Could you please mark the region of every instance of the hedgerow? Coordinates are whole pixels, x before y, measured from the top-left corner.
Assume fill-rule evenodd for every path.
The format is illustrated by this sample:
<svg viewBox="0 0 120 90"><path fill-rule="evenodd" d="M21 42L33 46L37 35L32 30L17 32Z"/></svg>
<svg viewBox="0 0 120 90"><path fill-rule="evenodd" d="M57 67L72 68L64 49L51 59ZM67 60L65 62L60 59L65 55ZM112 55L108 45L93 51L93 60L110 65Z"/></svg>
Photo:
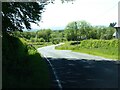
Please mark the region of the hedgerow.
<svg viewBox="0 0 120 90"><path fill-rule="evenodd" d="M85 40L81 41L80 47L83 48L105 48L103 49L116 48L114 49L118 48L118 40L116 39L112 39L114 40Z"/></svg>
<svg viewBox="0 0 120 90"><path fill-rule="evenodd" d="M71 50L75 51L80 52L91 54L101 56L108 58L114 59L118 59L119 54L118 50L119 51L118 49L119 45L117 44L119 44L120 40L119 43L118 40L117 39L109 40L95 40L91 39L89 40L84 40L82 41L78 44L71 44L74 42L68 42L60 46L57 46L56 49L58 49L62 50L60 49L65 50Z"/></svg>

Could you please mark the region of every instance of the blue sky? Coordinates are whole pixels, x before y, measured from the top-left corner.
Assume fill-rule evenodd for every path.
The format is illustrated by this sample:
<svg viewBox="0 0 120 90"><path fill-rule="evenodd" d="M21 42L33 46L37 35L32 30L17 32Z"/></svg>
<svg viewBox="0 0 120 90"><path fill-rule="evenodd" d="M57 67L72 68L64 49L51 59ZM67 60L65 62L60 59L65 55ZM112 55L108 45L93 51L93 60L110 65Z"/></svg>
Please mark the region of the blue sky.
<svg viewBox="0 0 120 90"><path fill-rule="evenodd" d="M33 29L42 29L46 28L55 29L64 29L64 28L68 23L73 21L84 20L90 23L92 24L90 25L103 25L108 26L110 22L118 22L118 3L120 0L76 0L73 5L71 2L62 4L60 0L56 0L55 3L56 4L50 4L46 5L46 9L44 13L42 13L42 17L41 22L39 22L40 27L36 26L38 25L32 24L31 24Z"/></svg>

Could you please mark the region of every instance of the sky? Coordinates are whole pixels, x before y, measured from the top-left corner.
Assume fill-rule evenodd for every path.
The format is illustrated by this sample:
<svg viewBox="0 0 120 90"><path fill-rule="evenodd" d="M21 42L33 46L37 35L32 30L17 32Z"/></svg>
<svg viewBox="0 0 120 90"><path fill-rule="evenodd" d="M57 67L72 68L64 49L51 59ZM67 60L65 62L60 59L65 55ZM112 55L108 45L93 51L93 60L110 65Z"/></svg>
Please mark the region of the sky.
<svg viewBox="0 0 120 90"><path fill-rule="evenodd" d="M112 22L118 22L118 3L120 0L76 0L72 5L72 2L66 3L61 4L61 0L55 0L55 4L53 4L51 3L45 6L45 12L42 13L42 17L40 22L39 23L40 27L34 24L31 24L32 29L50 29L57 30L64 29L67 24L73 21L79 21L84 20L90 23L90 24L94 26L99 25L110 26L108 25Z"/></svg>

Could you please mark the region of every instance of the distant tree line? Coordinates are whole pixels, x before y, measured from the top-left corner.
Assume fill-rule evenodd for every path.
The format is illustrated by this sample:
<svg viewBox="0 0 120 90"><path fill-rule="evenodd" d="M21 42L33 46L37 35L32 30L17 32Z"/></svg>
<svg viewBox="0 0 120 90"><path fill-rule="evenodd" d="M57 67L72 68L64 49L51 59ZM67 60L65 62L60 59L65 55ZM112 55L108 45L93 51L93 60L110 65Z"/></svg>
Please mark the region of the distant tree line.
<svg viewBox="0 0 120 90"><path fill-rule="evenodd" d="M89 23L85 21L72 21L74 22L70 22L66 27L64 31L65 36L68 41L72 40L73 41L87 39L104 39L108 40L113 38L113 34L115 31L116 30L112 27L115 26L111 23L110 22L110 26L106 27L107 26L93 26Z"/></svg>
<svg viewBox="0 0 120 90"><path fill-rule="evenodd" d="M51 43L56 44L63 41L66 41L64 33L64 30L54 30L54 31L50 29L43 29L39 30L35 32L30 32L26 31L22 32L16 31L13 33L13 35L18 37L23 38L26 40L34 43L35 42L53 42Z"/></svg>
<svg viewBox="0 0 120 90"><path fill-rule="evenodd" d="M108 40L113 39L113 34L115 31L115 29L113 27L109 26L108 27L104 26L93 26L89 23L85 21L74 21L67 24L69 25L66 26L64 30L59 30L43 29L39 30L35 32L29 32L31 31L27 32L29 31L20 32L18 31L14 32L14 35L25 39L32 42L48 42L57 43L65 41L78 41L88 39L103 39Z"/></svg>
<svg viewBox="0 0 120 90"><path fill-rule="evenodd" d="M49 42L55 42L55 41L59 42L68 40L69 41L73 41L87 39L91 39L89 38L96 39L106 39L108 40L113 38L113 34L115 31L115 29L113 27L117 24L115 23L109 23L111 24L107 27L103 26L93 26L89 23L85 21L75 21L68 23L64 30L55 31L48 29L40 30L36 32L18 32L21 31L26 27L27 29L31 29L31 27L30 23L33 23L38 24L38 20L39 22L41 19L41 15L43 11L44 13L44 6L48 4L47 1L51 1L49 0L45 1L47 2L39 2L41 3L36 2L32 3L28 2L24 3L20 2L3 2L2 5L3 9L2 7L2 28L3 32L10 32L17 31L14 33L20 37L24 37L25 39L30 40L34 42L40 41ZM62 2L69 1L75 1L73 0L61 0ZM55 1L53 0L52 0L53 2Z"/></svg>

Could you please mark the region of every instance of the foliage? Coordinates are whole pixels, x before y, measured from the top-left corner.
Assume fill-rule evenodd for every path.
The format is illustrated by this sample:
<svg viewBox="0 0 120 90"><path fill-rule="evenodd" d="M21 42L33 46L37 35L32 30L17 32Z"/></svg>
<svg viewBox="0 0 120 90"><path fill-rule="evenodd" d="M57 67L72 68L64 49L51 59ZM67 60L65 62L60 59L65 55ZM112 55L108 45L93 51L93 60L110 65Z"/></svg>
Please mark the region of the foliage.
<svg viewBox="0 0 120 90"><path fill-rule="evenodd" d="M31 38L33 37L30 38L31 42L35 42L35 38Z"/></svg>
<svg viewBox="0 0 120 90"><path fill-rule="evenodd" d="M83 48L102 48L106 49L113 48L116 50L118 49L118 40L114 39L112 40L85 40L81 41L80 47Z"/></svg>
<svg viewBox="0 0 120 90"><path fill-rule="evenodd" d="M37 38L37 42L44 42L46 41L42 38L38 39Z"/></svg>
<svg viewBox="0 0 120 90"><path fill-rule="evenodd" d="M89 23L85 21L75 21L68 23L68 24L65 29L64 32L65 36L68 41L72 41L70 40L75 41L77 41L87 39L91 39L89 38L96 39L104 39L109 40L113 38L113 34L115 31L115 29L111 27L99 26L93 26Z"/></svg>
<svg viewBox="0 0 120 90"><path fill-rule="evenodd" d="M56 44L60 42L66 41L66 38L64 36L64 31L63 30L53 31L49 29L41 29L43 30L39 30L36 32L24 32L26 31L22 32L17 32L19 31L13 32L13 34L11 35L21 38L22 37L23 38L28 42L36 43L47 42L53 42L51 43Z"/></svg>
<svg viewBox="0 0 120 90"><path fill-rule="evenodd" d="M37 38L42 38L47 42L51 41L50 40L50 35L52 31L49 29L45 29L37 31Z"/></svg>
<svg viewBox="0 0 120 90"><path fill-rule="evenodd" d="M3 68L2 72L3 71L3 88L44 88L49 87L49 76L47 64L43 61L39 53L37 53L37 50L32 46L27 44L27 43L24 39L20 38L21 39L11 36L10 37L7 33L6 35L4 35L2 42L3 45L2 50L3 55L2 56L3 60L2 64Z"/></svg>
<svg viewBox="0 0 120 90"><path fill-rule="evenodd" d="M114 22L112 23L110 23L109 27L113 27L118 23Z"/></svg>
<svg viewBox="0 0 120 90"><path fill-rule="evenodd" d="M119 55L118 50L119 45L117 44L119 44L117 39L109 40L94 40L90 39L92 40L85 40L81 41L79 45L73 43L76 43L74 42L68 42L60 46L57 46L56 49L60 49L65 50L63 49L67 50L71 50L75 51L80 52L91 54L105 57L114 59L118 59L118 53Z"/></svg>
<svg viewBox="0 0 120 90"><path fill-rule="evenodd" d="M43 12L44 8L44 6L48 4L48 3L52 3L55 1L53 0L41 0L43 1L38 0L35 2L2 2L2 28L3 32L10 31L21 31L26 27L27 29L31 29L31 24L29 23L34 23L38 25L39 25L38 22L39 21L41 20L41 13ZM62 0L61 0L63 4L66 1L68 2L73 1L75 0Z"/></svg>
<svg viewBox="0 0 120 90"><path fill-rule="evenodd" d="M25 41L38 42L53 42L51 43L56 44L60 42L69 41L78 41L86 39L97 39L108 40L113 39L113 34L115 31L116 30L112 27L98 26L93 26L89 23L85 21L75 21L68 23L68 24L65 29L66 30L58 30L54 31L50 29L43 29L39 30L36 32L15 32L15 36L21 37L25 39L27 40Z"/></svg>
<svg viewBox="0 0 120 90"><path fill-rule="evenodd" d="M23 28L24 30L23 24L27 29L31 29L30 22L33 23L37 24L37 21L40 21L41 14L44 7L45 3L40 3L40 4L37 2L3 2L2 5L2 25L3 23L2 27L3 25L2 30L5 31L13 31L17 30L22 31Z"/></svg>

